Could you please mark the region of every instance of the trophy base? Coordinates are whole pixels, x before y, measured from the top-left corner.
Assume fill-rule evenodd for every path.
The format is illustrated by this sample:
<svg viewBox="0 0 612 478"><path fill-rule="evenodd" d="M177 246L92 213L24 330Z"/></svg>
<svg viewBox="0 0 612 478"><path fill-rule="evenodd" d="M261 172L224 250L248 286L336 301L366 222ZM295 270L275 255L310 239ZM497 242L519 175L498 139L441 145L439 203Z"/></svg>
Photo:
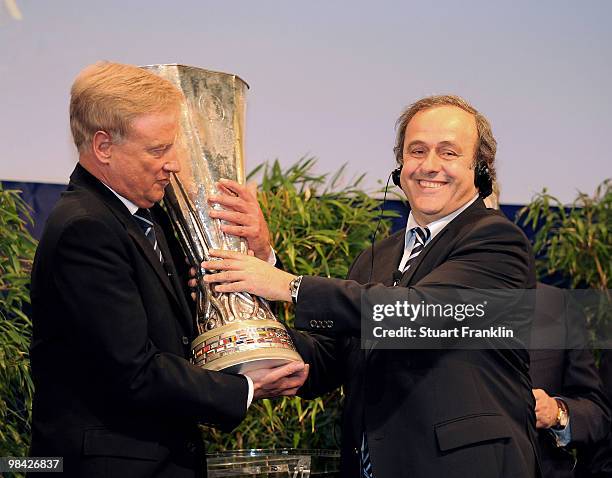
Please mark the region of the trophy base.
<svg viewBox="0 0 612 478"><path fill-rule="evenodd" d="M237 373L278 366L293 361L302 361L301 357L296 351L291 339L283 325L274 320L244 320L231 323L202 334L191 343L193 362L197 365L207 370Z"/></svg>
<svg viewBox="0 0 612 478"><path fill-rule="evenodd" d="M298 354L297 358L291 359L272 359L268 358L262 359L255 359L251 361L247 362L243 362L239 364L220 369L222 371L228 373L239 373L244 374L244 373L264 368L272 368L284 365L292 361L301 360Z"/></svg>

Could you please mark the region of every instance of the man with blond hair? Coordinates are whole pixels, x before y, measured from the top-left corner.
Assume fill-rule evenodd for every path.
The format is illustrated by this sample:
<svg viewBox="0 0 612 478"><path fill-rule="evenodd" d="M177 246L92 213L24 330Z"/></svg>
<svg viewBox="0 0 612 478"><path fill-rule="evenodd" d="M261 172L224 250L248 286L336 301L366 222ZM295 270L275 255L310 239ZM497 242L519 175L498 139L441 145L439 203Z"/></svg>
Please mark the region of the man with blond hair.
<svg viewBox="0 0 612 478"><path fill-rule="evenodd" d="M171 83L149 72L133 66L102 61L83 70L72 85L69 122L80 157L68 187L50 215L37 251L32 275L33 333L31 356L35 392L33 410L31 456L62 456L65 476L154 477L192 477L205 475L204 451L197 422L230 430L243 419L252 399L286 393L303 383L306 371L302 362L245 375L206 371L189 363L190 343L196 336L192 307L185 294L188 277L185 262L166 215L157 203L162 199L171 174L180 170L175 148L182 95ZM270 259L267 230L256 201L247 188L234 183L238 205L253 212L249 229L263 232L246 238L260 259Z"/></svg>
<svg viewBox="0 0 612 478"><path fill-rule="evenodd" d="M398 303L417 305L431 296L443 297L479 289L496 289L498 294L535 287L534 261L530 245L524 234L501 214L485 207L482 199L491 193L496 145L488 120L461 97L447 95L423 98L406 109L399 119L395 150L397 165L393 180L403 189L411 208L406 228L363 251L353 263L347 280L318 277L299 277L273 269L259 259L226 251L212 253L225 260L205 262L203 267L221 271L204 277L220 291L248 291L273 300L293 301L296 305L296 326L309 333L292 333L301 356L310 364L310 376L299 394L311 398L343 385L345 394L342 443L342 477L372 478L448 478L535 477L538 473L533 395L528 374L528 355L521 341L480 341L477 348L463 347L461 340L450 342L451 347L422 348L410 334L385 348L383 341L360 340L364 329L373 323L372 306L373 296L383 300L386 305ZM428 319L422 315L400 322L413 325L415 331L428 325L449 333L457 324L453 317ZM512 311L509 318L520 332L529 326L529 317ZM486 317L495 326L501 313Z"/></svg>

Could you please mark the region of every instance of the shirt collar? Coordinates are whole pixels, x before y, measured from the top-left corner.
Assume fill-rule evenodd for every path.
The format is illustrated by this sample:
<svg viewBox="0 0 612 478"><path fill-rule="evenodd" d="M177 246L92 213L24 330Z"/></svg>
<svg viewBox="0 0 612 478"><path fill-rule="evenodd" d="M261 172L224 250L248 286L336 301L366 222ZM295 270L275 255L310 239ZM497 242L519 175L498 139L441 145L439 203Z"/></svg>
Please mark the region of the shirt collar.
<svg viewBox="0 0 612 478"><path fill-rule="evenodd" d="M139 207L130 201L119 194L107 185L106 184L102 182L112 193L116 195L119 200L124 204L129 211L131 215L135 214L139 208Z"/></svg>

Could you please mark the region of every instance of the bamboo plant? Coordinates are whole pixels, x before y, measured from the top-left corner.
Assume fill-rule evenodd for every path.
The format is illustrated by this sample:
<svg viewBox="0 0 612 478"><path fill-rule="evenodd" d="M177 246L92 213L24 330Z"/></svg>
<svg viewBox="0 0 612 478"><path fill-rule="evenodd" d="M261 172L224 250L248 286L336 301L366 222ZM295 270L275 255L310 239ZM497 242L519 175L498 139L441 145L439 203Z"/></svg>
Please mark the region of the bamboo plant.
<svg viewBox="0 0 612 478"><path fill-rule="evenodd" d="M534 251L537 256L538 277L545 278L554 275L562 279L575 289L593 289L599 291L597 307L587 311L587 318L594 340L606 342L610 340L610 328L612 327L610 287L612 282L612 247L610 232L612 225L612 179L606 179L597 187L593 196L580 192L572 203L568 205L563 204L545 189L517 213L517 221L524 226L530 227L535 231L534 240Z"/></svg>
<svg viewBox="0 0 612 478"><path fill-rule="evenodd" d="M29 365L28 352L31 336L31 321L23 310L29 302L29 292L30 272L36 244L26 227L27 223L31 221L28 209L16 190L4 190L0 182L0 370L0 446L0 456L26 456L29 444L31 407L33 390Z"/></svg>

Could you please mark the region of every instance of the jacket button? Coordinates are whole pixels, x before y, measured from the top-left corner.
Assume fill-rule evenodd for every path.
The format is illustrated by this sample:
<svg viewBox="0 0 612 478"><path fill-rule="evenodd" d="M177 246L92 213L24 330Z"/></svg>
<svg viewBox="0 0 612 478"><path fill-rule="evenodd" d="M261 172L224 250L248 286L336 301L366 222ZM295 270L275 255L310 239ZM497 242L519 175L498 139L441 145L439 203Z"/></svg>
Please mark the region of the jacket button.
<svg viewBox="0 0 612 478"><path fill-rule="evenodd" d="M183 336L182 338L182 342L184 345L188 345L189 343L189 338L187 336Z"/></svg>
<svg viewBox="0 0 612 478"><path fill-rule="evenodd" d="M357 454L358 456L359 452L358 448L354 448L353 451L356 456Z"/></svg>

